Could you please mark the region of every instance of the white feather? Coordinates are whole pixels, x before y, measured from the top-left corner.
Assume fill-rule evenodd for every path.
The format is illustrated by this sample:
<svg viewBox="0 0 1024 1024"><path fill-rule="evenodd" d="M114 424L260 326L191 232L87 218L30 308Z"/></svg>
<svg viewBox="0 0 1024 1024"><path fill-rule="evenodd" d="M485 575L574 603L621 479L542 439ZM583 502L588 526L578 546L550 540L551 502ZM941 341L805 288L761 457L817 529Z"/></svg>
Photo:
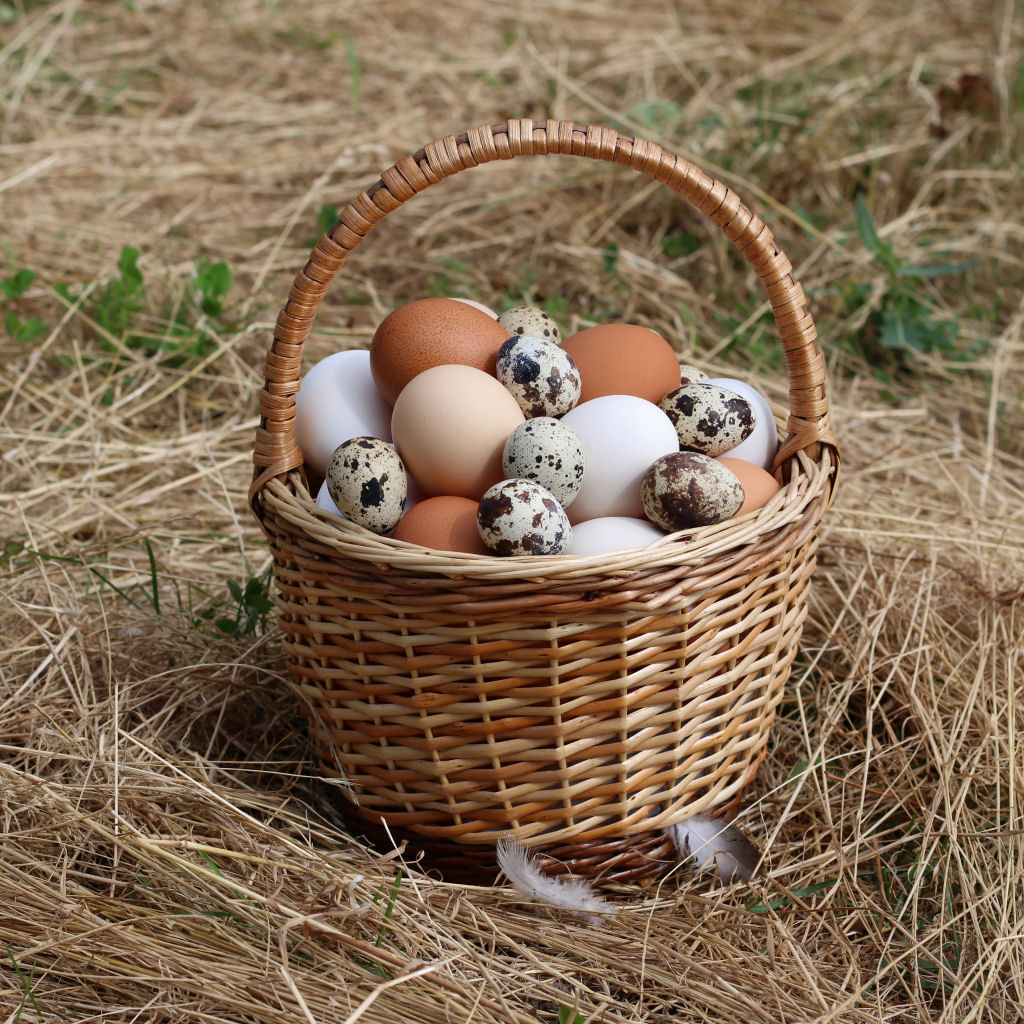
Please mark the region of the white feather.
<svg viewBox="0 0 1024 1024"><path fill-rule="evenodd" d="M704 814L697 814L670 827L669 832L681 857L691 856L698 870L708 870L713 866L717 868L720 877L727 884L735 880L749 881L759 859L759 853L738 827Z"/></svg>
<svg viewBox="0 0 1024 1024"><path fill-rule="evenodd" d="M520 892L534 899L577 913L587 915L591 924L601 923L602 917L594 915L605 915L615 912L595 894L589 884L583 879L564 881L547 876L536 863L530 851L515 837L504 837L497 845L497 857L499 865L507 878Z"/></svg>

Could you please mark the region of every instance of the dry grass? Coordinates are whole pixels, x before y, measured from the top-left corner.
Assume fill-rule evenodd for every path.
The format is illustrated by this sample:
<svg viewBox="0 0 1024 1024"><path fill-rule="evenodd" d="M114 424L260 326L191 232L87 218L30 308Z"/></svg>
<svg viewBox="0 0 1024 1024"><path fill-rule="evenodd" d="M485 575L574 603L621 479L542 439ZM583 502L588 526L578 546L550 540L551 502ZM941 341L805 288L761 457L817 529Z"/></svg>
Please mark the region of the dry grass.
<svg viewBox="0 0 1024 1024"><path fill-rule="evenodd" d="M236 1022L555 1021L565 1006L596 1022L1008 1022L1024 1020L1024 421L1021 21L1013 1L817 4L533 2L336 3L7 0L0 4L2 278L29 266L37 278L7 309L46 328L29 344L0 336L0 809L0 1021ZM844 445L844 485L827 527L805 641L764 766L739 823L766 851L758 883L729 891L682 867L657 890L612 892L620 911L604 931L523 903L510 890L456 887L363 848L339 831L330 788L316 778L273 628L227 635L213 620L239 618L228 585L262 577L269 557L245 504L257 388L268 329L325 206L343 203L396 157L450 131L516 114L620 124L722 173L774 226L812 297L832 372L836 429ZM615 314L665 329L688 357L754 377L781 400L785 387L754 282L719 239L667 195L616 170L553 160L486 168L438 186L383 223L336 284L310 346L312 358L364 340L391 303L433 292L463 293L499 305L530 298L560 310L566 326ZM950 277L908 279L929 323L958 323L956 351L937 348L902 366L881 366L876 322L895 286L857 238L853 197L859 192L903 265L980 260ZM236 284L194 354L173 359L171 321L198 322L186 288L202 258L228 263ZM124 244L138 247L146 294L126 326L103 327L103 302ZM61 282L86 298L70 309L53 290Z"/></svg>

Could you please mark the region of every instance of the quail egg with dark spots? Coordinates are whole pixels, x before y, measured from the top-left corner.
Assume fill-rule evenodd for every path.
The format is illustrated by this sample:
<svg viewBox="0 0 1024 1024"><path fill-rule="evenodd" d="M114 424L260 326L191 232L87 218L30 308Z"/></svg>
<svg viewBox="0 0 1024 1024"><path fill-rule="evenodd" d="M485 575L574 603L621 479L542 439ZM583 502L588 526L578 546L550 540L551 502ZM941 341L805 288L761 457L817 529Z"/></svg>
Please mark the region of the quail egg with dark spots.
<svg viewBox="0 0 1024 1024"><path fill-rule="evenodd" d="M504 446L502 461L505 477L532 480L551 492L563 507L570 505L582 486L585 468L582 440L574 430L557 419L550 417L534 417L519 425L510 435Z"/></svg>
<svg viewBox="0 0 1024 1024"><path fill-rule="evenodd" d="M344 517L378 534L386 534L394 528L403 514L408 494L408 479L404 463L393 445L377 438L361 436L345 441L333 453L326 469L326 484L330 497Z"/></svg>
<svg viewBox="0 0 1024 1024"><path fill-rule="evenodd" d="M485 492L478 506L477 521L481 538L489 550L500 556L548 555L561 553L571 540L571 527L565 511L551 492L533 481L526 479L508 479L495 484Z"/></svg>
<svg viewBox="0 0 1024 1024"><path fill-rule="evenodd" d="M532 335L513 335L501 346L496 359L496 377L514 397L526 417L557 417L574 408L580 397L582 384L578 368L570 355L555 343Z"/></svg>
<svg viewBox="0 0 1024 1024"><path fill-rule="evenodd" d="M524 305L511 308L498 315L498 322L511 335L529 335L551 341L557 344L561 342L561 333L558 327L548 313L537 307Z"/></svg>
<svg viewBox="0 0 1024 1024"><path fill-rule="evenodd" d="M722 455L735 448L753 432L756 422L756 412L749 401L726 388L703 381L694 381L669 392L659 404L675 425L681 448L700 452L712 457Z"/></svg>
<svg viewBox="0 0 1024 1024"><path fill-rule="evenodd" d="M681 451L658 458L645 473L641 482L641 499L645 515L655 524L670 532L683 529L714 524L729 518L737 512L744 500L744 490L737 476L716 460L699 452Z"/></svg>

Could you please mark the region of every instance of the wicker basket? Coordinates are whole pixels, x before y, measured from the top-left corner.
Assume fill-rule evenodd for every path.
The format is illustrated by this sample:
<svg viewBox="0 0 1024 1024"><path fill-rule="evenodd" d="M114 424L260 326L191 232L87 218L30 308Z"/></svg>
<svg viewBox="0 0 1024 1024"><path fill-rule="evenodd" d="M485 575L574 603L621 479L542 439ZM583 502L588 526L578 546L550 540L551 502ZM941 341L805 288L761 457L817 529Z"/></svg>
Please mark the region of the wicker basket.
<svg viewBox="0 0 1024 1024"><path fill-rule="evenodd" d="M325 773L343 781L347 819L368 836L406 842L449 878L494 880L496 842L510 833L541 853L548 870L607 880L649 880L676 857L665 828L697 812L723 813L738 800L758 769L802 629L820 522L833 494L839 452L829 426L823 363L803 292L767 226L728 188L682 158L607 128L554 121L513 120L446 137L399 161L346 207L335 227L318 241L280 313L266 365L250 501L271 545L288 664L307 711L317 756ZM370 533L319 510L311 494L293 429L303 345L329 283L376 222L440 179L491 160L564 153L627 165L675 190L722 229L758 274L770 299L787 363L790 409L775 468L783 488L765 509L715 526L677 533L648 548L596 557L503 558L431 551Z"/></svg>

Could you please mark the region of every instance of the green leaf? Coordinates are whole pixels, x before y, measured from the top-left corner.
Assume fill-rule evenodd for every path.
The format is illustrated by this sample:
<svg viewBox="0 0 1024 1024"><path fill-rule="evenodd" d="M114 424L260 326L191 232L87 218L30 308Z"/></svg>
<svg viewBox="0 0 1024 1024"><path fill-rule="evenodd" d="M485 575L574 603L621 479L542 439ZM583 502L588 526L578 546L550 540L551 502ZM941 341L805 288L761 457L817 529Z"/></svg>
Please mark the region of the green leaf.
<svg viewBox="0 0 1024 1024"><path fill-rule="evenodd" d="M18 298L25 294L35 280L35 272L27 268L22 268L10 277L0 281L0 289L9 298Z"/></svg>
<svg viewBox="0 0 1024 1024"><path fill-rule="evenodd" d="M567 1005L561 1004L558 1010L558 1024L584 1024L586 1018L574 1010L574 1008Z"/></svg>
<svg viewBox="0 0 1024 1024"><path fill-rule="evenodd" d="M662 240L662 252L670 258L693 254L699 248L699 240L697 234L691 230L680 233L673 233L665 236Z"/></svg>
<svg viewBox="0 0 1024 1024"><path fill-rule="evenodd" d="M30 344L36 340L46 332L46 326L40 318L36 317L31 317L22 323L19 329L14 336L14 340L21 344Z"/></svg>
<svg viewBox="0 0 1024 1024"><path fill-rule="evenodd" d="M981 260L975 259L950 264L940 265L906 266L899 266L896 271L899 276L910 278L934 278L944 276L965 270L980 265Z"/></svg>
<svg viewBox="0 0 1024 1024"><path fill-rule="evenodd" d="M912 298L888 303L882 311L880 336L882 345L889 350L910 350L925 353L936 351L950 351L954 346L958 332L955 324L937 322L931 319L925 306Z"/></svg>
<svg viewBox="0 0 1024 1024"><path fill-rule="evenodd" d="M196 278L197 287L208 297L224 297L229 291L233 282L233 276L227 264L221 260L215 263L209 263L202 267L200 273Z"/></svg>
<svg viewBox="0 0 1024 1024"><path fill-rule="evenodd" d="M340 213L336 206L326 205L319 210L317 217L317 221L321 234L326 233L331 230L338 221L340 217Z"/></svg>
<svg viewBox="0 0 1024 1024"><path fill-rule="evenodd" d="M127 291L131 293L139 289L142 285L143 280L141 272L136 265L140 254L138 249L125 244L122 249L118 263L118 268Z"/></svg>
<svg viewBox="0 0 1024 1024"><path fill-rule="evenodd" d="M617 243L611 242L604 248L602 257L604 273L610 274L616 271L620 253L620 249Z"/></svg>
<svg viewBox="0 0 1024 1024"><path fill-rule="evenodd" d="M891 247L883 243L879 235L873 218L862 195L858 195L856 201L856 216L859 235L866 248L870 251L893 273L897 273L899 269L899 263Z"/></svg>

